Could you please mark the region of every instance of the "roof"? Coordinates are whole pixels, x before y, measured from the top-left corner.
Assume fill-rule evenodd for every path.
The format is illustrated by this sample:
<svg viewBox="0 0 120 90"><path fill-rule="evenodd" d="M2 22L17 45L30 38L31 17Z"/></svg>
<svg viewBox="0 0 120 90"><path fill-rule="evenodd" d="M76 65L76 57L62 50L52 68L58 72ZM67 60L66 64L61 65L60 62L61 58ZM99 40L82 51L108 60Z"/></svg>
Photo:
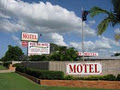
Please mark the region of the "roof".
<svg viewBox="0 0 120 90"><path fill-rule="evenodd" d="M111 60L109 59L113 60L120 59L120 56L112 56L114 57L108 56L100 56L96 57L85 57L85 59L96 59L101 60L99 59L104 60L102 59L106 60L108 59Z"/></svg>

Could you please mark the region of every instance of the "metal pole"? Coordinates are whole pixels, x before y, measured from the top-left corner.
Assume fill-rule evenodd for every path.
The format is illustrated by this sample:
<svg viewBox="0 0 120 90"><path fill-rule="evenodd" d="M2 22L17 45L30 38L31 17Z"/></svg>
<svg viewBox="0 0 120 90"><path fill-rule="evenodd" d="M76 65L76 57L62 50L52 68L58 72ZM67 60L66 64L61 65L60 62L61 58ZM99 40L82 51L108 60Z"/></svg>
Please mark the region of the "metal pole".
<svg viewBox="0 0 120 90"><path fill-rule="evenodd" d="M83 19L82 21L82 48L83 58L83 62L84 60L84 37L83 24Z"/></svg>
<svg viewBox="0 0 120 90"><path fill-rule="evenodd" d="M27 61L26 65L27 63L26 67L28 68L28 58L29 60L28 53L28 45L27 47ZM27 43L29 44L29 40Z"/></svg>

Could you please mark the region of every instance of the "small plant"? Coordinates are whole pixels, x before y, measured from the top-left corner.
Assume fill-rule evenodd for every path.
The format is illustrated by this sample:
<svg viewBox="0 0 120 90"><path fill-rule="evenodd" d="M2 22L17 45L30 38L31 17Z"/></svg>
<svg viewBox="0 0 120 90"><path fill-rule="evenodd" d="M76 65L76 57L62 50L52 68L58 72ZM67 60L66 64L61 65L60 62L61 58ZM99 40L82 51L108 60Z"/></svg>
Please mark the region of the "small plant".
<svg viewBox="0 0 120 90"><path fill-rule="evenodd" d="M85 77L85 80L104 80L104 77L102 76L88 76L90 77Z"/></svg>
<svg viewBox="0 0 120 90"><path fill-rule="evenodd" d="M120 81L120 74L118 74L116 80L119 81Z"/></svg>
<svg viewBox="0 0 120 90"><path fill-rule="evenodd" d="M116 79L116 75L115 77L113 74L109 74L104 76L104 80L113 81L117 80Z"/></svg>
<svg viewBox="0 0 120 90"><path fill-rule="evenodd" d="M66 75L64 79L67 80L72 80L76 79L72 76L71 75L67 75L67 77Z"/></svg>

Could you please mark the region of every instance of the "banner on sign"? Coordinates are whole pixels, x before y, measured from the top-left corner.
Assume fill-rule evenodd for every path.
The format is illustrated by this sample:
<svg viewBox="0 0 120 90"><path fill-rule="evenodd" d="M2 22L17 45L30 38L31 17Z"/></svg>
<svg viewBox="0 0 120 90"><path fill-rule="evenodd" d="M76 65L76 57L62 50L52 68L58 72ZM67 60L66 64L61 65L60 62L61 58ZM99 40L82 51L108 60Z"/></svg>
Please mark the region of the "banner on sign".
<svg viewBox="0 0 120 90"><path fill-rule="evenodd" d="M28 47L28 41L23 41L21 42L23 47Z"/></svg>
<svg viewBox="0 0 120 90"><path fill-rule="evenodd" d="M84 56L82 55L87 56L98 56L98 53L85 52L84 51L84 55L82 52L78 52L78 56Z"/></svg>
<svg viewBox="0 0 120 90"><path fill-rule="evenodd" d="M100 63L68 63L66 66L66 73L72 75L97 75L102 74L102 64Z"/></svg>
<svg viewBox="0 0 120 90"><path fill-rule="evenodd" d="M22 32L22 39L20 40L25 41L38 41L38 34L36 33L30 33Z"/></svg>
<svg viewBox="0 0 120 90"><path fill-rule="evenodd" d="M41 43L33 42L29 42L28 45L28 56L33 55L39 55L46 54L50 54L50 44L48 43Z"/></svg>

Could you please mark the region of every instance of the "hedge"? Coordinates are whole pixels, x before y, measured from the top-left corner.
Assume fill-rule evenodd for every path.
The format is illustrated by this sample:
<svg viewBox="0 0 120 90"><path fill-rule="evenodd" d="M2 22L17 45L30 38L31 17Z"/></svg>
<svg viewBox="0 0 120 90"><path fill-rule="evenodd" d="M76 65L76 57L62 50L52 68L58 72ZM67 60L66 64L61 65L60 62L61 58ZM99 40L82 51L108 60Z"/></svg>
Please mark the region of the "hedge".
<svg viewBox="0 0 120 90"><path fill-rule="evenodd" d="M114 74L109 74L102 77L105 79L103 80L114 81L116 80L116 76L112 75Z"/></svg>
<svg viewBox="0 0 120 90"><path fill-rule="evenodd" d="M27 68L23 66L16 65L17 67L16 66L16 71L17 71L28 74L29 75L33 76L40 79L44 79L55 80L102 80L115 81L115 80L120 81L120 75L119 73L117 77L112 74L110 74L102 76L95 76L81 77L75 77L70 75L66 75L64 78L64 73L61 71L55 71L41 70L31 68Z"/></svg>
<svg viewBox="0 0 120 90"><path fill-rule="evenodd" d="M17 66L16 68L16 72L17 71L28 74L29 75L33 76L40 79L50 79L53 80L51 79L55 80L53 79L58 80L64 79L64 73L61 71L53 71L43 70L39 70L30 68L26 68L22 66Z"/></svg>
<svg viewBox="0 0 120 90"><path fill-rule="evenodd" d="M104 80L111 81L120 80L120 73L117 77L111 74L107 74L109 75L99 76L95 76L81 77L74 77L69 75L65 76L64 80Z"/></svg>
<svg viewBox="0 0 120 90"><path fill-rule="evenodd" d="M120 81L120 74L118 74L116 80L119 81Z"/></svg>

